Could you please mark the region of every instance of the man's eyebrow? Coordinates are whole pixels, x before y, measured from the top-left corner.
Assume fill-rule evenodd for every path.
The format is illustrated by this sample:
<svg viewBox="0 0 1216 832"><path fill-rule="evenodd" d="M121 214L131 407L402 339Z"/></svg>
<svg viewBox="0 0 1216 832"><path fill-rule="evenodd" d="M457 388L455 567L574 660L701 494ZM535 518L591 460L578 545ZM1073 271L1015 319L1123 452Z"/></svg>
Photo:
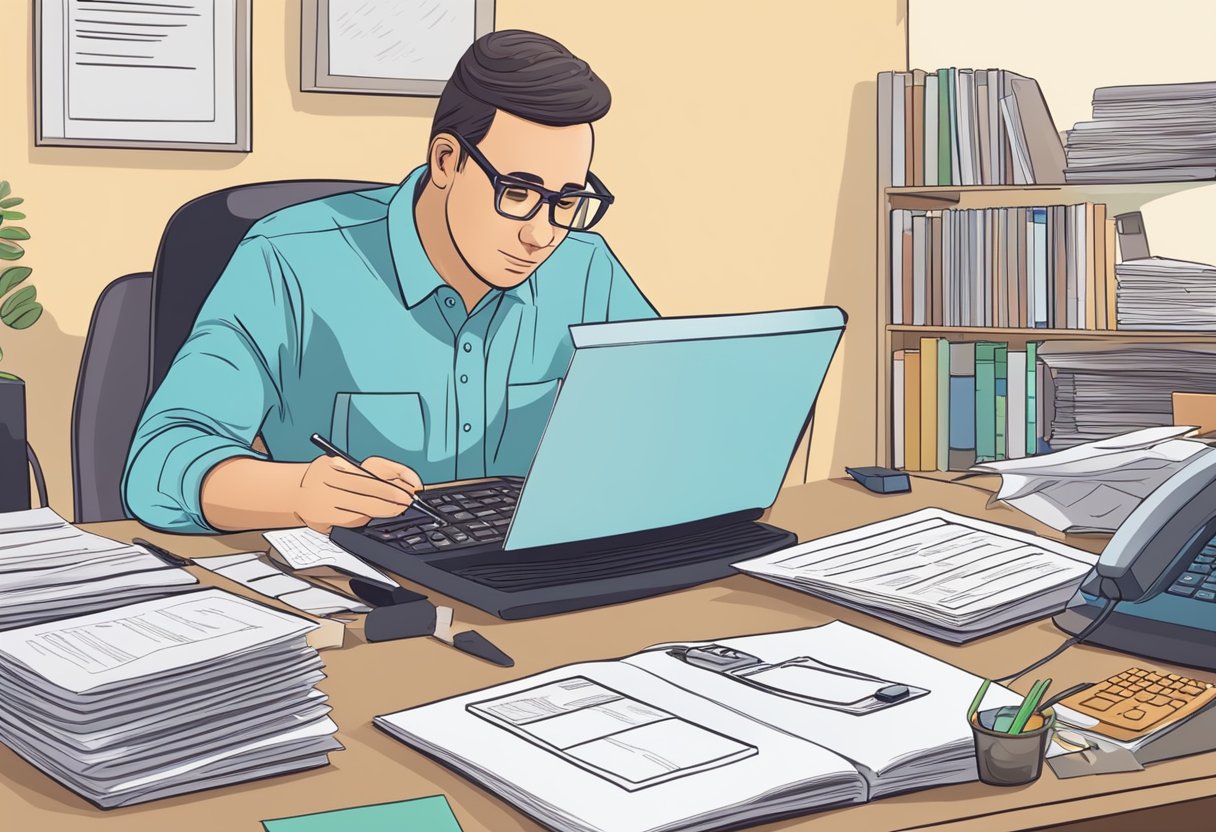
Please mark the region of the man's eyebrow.
<svg viewBox="0 0 1216 832"><path fill-rule="evenodd" d="M544 185L543 179L539 176L533 173L518 171L514 171L505 175L515 178L536 183L536 184Z"/></svg>

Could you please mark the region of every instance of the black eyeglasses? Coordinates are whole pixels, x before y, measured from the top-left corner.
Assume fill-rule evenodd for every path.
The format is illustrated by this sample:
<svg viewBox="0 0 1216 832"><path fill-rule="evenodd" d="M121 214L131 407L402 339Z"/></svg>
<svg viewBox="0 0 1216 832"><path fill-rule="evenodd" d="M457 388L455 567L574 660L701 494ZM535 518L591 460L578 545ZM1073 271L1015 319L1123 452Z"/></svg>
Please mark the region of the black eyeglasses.
<svg viewBox="0 0 1216 832"><path fill-rule="evenodd" d="M457 134L452 133L462 147L489 178L495 190L495 207L500 216L522 221L531 220L545 203L549 205L549 220L552 225L571 230L588 230L602 219L614 197L594 173L588 172L586 187L552 191L536 183L514 176L499 173L476 147Z"/></svg>

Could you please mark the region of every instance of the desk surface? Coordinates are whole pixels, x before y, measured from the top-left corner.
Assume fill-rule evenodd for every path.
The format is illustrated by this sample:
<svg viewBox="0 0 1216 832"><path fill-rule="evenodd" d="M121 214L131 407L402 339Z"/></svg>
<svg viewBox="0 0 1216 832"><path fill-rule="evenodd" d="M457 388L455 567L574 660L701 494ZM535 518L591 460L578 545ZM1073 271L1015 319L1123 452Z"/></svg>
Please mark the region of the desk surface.
<svg viewBox="0 0 1216 832"><path fill-rule="evenodd" d="M71 830L252 830L263 819L446 793L464 831L541 830L540 826L481 789L372 727L371 717L578 661L627 655L658 641L703 639L814 626L840 618L985 676L1000 674L1050 652L1065 637L1046 619L960 646L942 643L804 594L741 575L677 593L618 606L527 621L505 622L454 601L458 624L473 625L517 660L514 669L495 668L428 638L368 645L353 627L342 649L323 652L329 678L319 686L330 694L345 751L332 754L329 767L108 812L100 811L0 746L0 814L5 828ZM1141 772L1057 780L1049 770L1029 787L1004 789L976 782L921 791L755 827L759 830L1022 830L1206 797L1216 791L1216 752L1151 765ZM912 494L876 496L847 481L820 482L785 490L768 519L806 539L932 505L1028 528L1057 538L1062 536L1003 506L985 511L987 495L972 487L917 479ZM153 533L129 521L94 525L91 530L125 541L141 534L184 554L203 556L267 548L259 533L189 538ZM1099 648L1074 647L1043 668L1061 690L1079 681L1101 679L1134 663L1128 657ZM1103 539L1072 538L1069 542L1097 551ZM1157 665L1216 682L1216 674Z"/></svg>

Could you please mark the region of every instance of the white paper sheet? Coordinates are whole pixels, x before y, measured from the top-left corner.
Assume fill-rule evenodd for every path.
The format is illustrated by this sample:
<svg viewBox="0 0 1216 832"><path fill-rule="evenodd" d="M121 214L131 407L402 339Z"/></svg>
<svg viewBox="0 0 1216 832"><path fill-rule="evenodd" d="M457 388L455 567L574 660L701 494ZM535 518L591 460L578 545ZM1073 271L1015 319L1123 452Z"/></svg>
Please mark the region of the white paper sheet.
<svg viewBox="0 0 1216 832"><path fill-rule="evenodd" d="M326 536L306 527L291 529L267 531L262 535L295 570L318 566L328 566L349 574L367 578L377 582L394 585L394 581L368 564L337 546Z"/></svg>

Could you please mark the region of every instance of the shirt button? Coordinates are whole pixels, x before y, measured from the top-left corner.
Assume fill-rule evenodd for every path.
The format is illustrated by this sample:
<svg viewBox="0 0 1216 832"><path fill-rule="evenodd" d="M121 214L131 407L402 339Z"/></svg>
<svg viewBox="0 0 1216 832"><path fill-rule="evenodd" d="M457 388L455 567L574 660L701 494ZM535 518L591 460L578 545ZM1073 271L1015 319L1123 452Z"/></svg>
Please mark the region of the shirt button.
<svg viewBox="0 0 1216 832"><path fill-rule="evenodd" d="M454 298L450 297L445 299L445 305L450 308L454 307L456 302Z"/></svg>
<svg viewBox="0 0 1216 832"><path fill-rule="evenodd" d="M471 431L471 424L467 423L466 422L463 426L463 432L467 432Z"/></svg>
<svg viewBox="0 0 1216 832"><path fill-rule="evenodd" d="M471 352L472 348L472 344L466 341L463 345L463 349L466 353Z"/></svg>
<svg viewBox="0 0 1216 832"><path fill-rule="evenodd" d="M460 382L462 383L466 383L468 382L468 378L467 374L462 374L460 377Z"/></svg>

